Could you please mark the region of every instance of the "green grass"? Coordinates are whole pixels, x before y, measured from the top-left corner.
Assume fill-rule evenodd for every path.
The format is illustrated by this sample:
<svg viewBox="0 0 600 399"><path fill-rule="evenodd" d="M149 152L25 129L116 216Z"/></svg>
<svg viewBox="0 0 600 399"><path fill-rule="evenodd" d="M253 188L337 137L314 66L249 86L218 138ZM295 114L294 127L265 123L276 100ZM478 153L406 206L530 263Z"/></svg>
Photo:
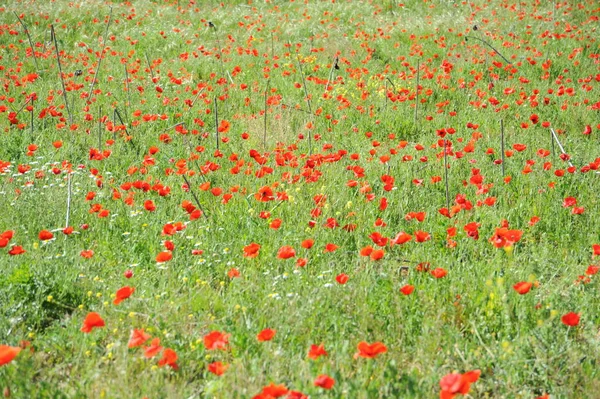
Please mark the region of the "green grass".
<svg viewBox="0 0 600 399"><path fill-rule="evenodd" d="M596 2L404 2L200 2L15 2L0 9L0 211L0 232L14 230L14 236L0 252L0 345L32 345L0 369L0 386L9 397L26 398L252 398L272 382L315 398L439 398L441 380L446 374L482 370L469 395L475 398L596 398L600 383L600 300L598 275L585 275L588 265L599 265L593 246L600 243L599 63ZM141 329L177 353L178 370L157 365L162 354L146 360L142 348L127 348L132 329ZM523 234L518 242L498 248L489 240L504 223ZM372 359L354 358L360 341L385 343L388 351ZM202 339L212 330L231 334L225 350L207 350ZM107 324L86 334L80 331L88 312L98 312ZM446 218L438 212L446 206L446 183L451 207L463 197L473 205ZM65 105L50 24L55 28L70 115ZM446 182L442 141L436 131L449 128L448 177ZM255 194L265 185L288 200L257 201ZM575 167L569 168L544 122L549 122ZM313 361L306 356L312 344L323 344L329 355ZM171 261L155 262L167 239L175 245ZM116 291L126 285L136 291L118 306L113 304ZM377 262L359 254L368 245L386 252ZM560 321L568 311L581 314L579 325L570 328ZM321 373L336 380L330 391L313 385ZM183 222L186 228L171 236L162 235L165 224ZM182 205L185 200L206 212L194 221ZM218 360L229 367L221 377L210 373L207 366ZM271 342L259 342L256 335L266 327L277 330ZM529 294L519 295L512 286L520 281L535 283ZM261 245L257 258L245 258L243 248L253 242ZM286 244L296 249L294 258L278 259L277 251ZM414 236L407 244L389 245L402 230ZM215 112L231 126L216 137ZM27 26L36 52L35 58L14 10ZM478 240L466 235L465 224L478 222ZM104 54L91 97L87 97L103 47ZM501 168L501 119L504 126L505 170ZM102 160L90 159L90 149L111 152ZM370 237L376 231L389 241L378 247ZM428 232L432 239L417 244L416 231ZM437 280L429 271L443 267L448 275ZM423 222L406 217L410 212L426 212ZM12 257L8 252L18 244L27 252ZM48 242L37 237L43 229L54 233ZM407 283L416 288L409 296L399 292ZM95 205L110 211L105 218L92 210ZM385 188L384 175L393 176L393 189ZM576 197L576 206L563 207L566 197ZM63 235L67 217L75 233ZM335 281L342 272L350 277L345 285ZM315 241L311 250L300 246L309 237ZM156 205L154 212L144 209L148 199ZM327 243L339 246L334 252L324 252ZM280 229L269 228L274 219L281 219ZM298 257L307 259L306 267L296 267ZM479 172L483 182L469 182ZM332 217L339 227L325 226ZM253 149L265 160L250 157ZM227 276L235 267L240 277Z"/></svg>

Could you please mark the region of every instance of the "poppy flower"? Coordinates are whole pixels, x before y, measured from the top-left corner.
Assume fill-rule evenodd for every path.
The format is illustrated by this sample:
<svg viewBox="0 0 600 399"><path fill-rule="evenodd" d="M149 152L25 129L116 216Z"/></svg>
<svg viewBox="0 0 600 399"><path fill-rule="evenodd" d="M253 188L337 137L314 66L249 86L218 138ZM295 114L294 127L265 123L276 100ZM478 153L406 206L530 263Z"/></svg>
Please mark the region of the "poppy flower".
<svg viewBox="0 0 600 399"><path fill-rule="evenodd" d="M561 317L561 320L563 324L573 327L578 325L580 321L580 316L578 313L570 312Z"/></svg>
<svg viewBox="0 0 600 399"><path fill-rule="evenodd" d="M462 394L464 395L468 393L470 389L470 385L478 380L481 373L479 369L462 374L454 373L444 376L440 381L441 392L440 393L440 399L453 399L458 394Z"/></svg>
<svg viewBox="0 0 600 399"><path fill-rule="evenodd" d="M150 345L144 348L144 356L147 358L151 358L158 354L163 348L160 344L160 339L158 338L154 338L150 343Z"/></svg>
<svg viewBox="0 0 600 399"><path fill-rule="evenodd" d="M385 251L381 249L375 249L377 250L373 250L370 254L370 259L374 261L376 261L380 260L384 257L385 253Z"/></svg>
<svg viewBox="0 0 600 399"><path fill-rule="evenodd" d="M240 274L239 270L235 268L231 268L228 272L228 277L232 279L238 277L240 277L241 274Z"/></svg>
<svg viewBox="0 0 600 399"><path fill-rule="evenodd" d="M421 231L417 231L416 230L415 235L416 242L421 243L427 241L431 239L431 235L429 233Z"/></svg>
<svg viewBox="0 0 600 399"><path fill-rule="evenodd" d="M80 256L84 258L88 259L94 256L94 251L92 250L83 250L80 252Z"/></svg>
<svg viewBox="0 0 600 399"><path fill-rule="evenodd" d="M117 305L123 301L124 300L128 298L135 292L135 288L127 286L120 288L116 293L116 297L113 302L113 304Z"/></svg>
<svg viewBox="0 0 600 399"><path fill-rule="evenodd" d="M307 265L308 261L308 259L306 258L298 258L296 261L296 266L299 267L305 267Z"/></svg>
<svg viewBox="0 0 600 399"><path fill-rule="evenodd" d="M600 266L592 265L590 265L586 270L585 274L591 276L597 274L600 270Z"/></svg>
<svg viewBox="0 0 600 399"><path fill-rule="evenodd" d="M216 349L225 350L228 343L229 343L228 338L229 340L230 335L222 332L217 331L213 331L206 335L205 335L203 339L206 350L214 350Z"/></svg>
<svg viewBox="0 0 600 399"><path fill-rule="evenodd" d="M129 342L128 343L128 348L135 348L141 346L151 338L151 336L143 331L142 329L134 329L131 333Z"/></svg>
<svg viewBox="0 0 600 399"><path fill-rule="evenodd" d="M106 326L104 321L98 313L94 312L90 312L86 317L80 330L85 333L90 333L94 328L98 328Z"/></svg>
<svg viewBox="0 0 600 399"><path fill-rule="evenodd" d="M445 277L447 275L447 271L445 269L441 268L436 268L430 272L432 276L436 278L437 279Z"/></svg>
<svg viewBox="0 0 600 399"><path fill-rule="evenodd" d="M26 252L20 245L15 245L8 251L9 255L13 256L22 254Z"/></svg>
<svg viewBox="0 0 600 399"><path fill-rule="evenodd" d="M593 257L598 256L600 256L600 244L594 244L592 245L593 253Z"/></svg>
<svg viewBox="0 0 600 399"><path fill-rule="evenodd" d="M258 341L262 342L269 341L273 339L276 333L276 330L271 329L267 328L258 333L257 336Z"/></svg>
<svg viewBox="0 0 600 399"><path fill-rule="evenodd" d="M308 353L308 357L311 359L315 360L322 356L327 356L328 354L324 347L324 344L317 345L313 344L310 348Z"/></svg>
<svg viewBox="0 0 600 399"><path fill-rule="evenodd" d="M375 342L372 344L368 344L367 342L361 341L357 346L358 352L354 356L354 358L362 357L365 358L374 358L383 353L387 352L387 347L383 343L379 342Z"/></svg>
<svg viewBox="0 0 600 399"><path fill-rule="evenodd" d="M365 247L360 250L360 255L363 256L370 256L370 255L373 251L374 250L372 246L371 247L370 245Z"/></svg>
<svg viewBox="0 0 600 399"><path fill-rule="evenodd" d="M0 345L0 366L3 366L9 363L14 360L14 359L19 353L22 349L19 347L13 347L6 345Z"/></svg>
<svg viewBox="0 0 600 399"><path fill-rule="evenodd" d="M415 287L412 285L406 285L401 288L400 287L400 291L403 295L407 296L411 294L414 290Z"/></svg>
<svg viewBox="0 0 600 399"><path fill-rule="evenodd" d="M327 390L332 389L335 383L335 380L329 376L324 374L320 375L315 379L314 384L315 386L320 387Z"/></svg>
<svg viewBox="0 0 600 399"><path fill-rule="evenodd" d="M156 257L156 262L161 263L166 262L172 259L172 253L169 251L162 251L164 252L160 252Z"/></svg>
<svg viewBox="0 0 600 399"><path fill-rule="evenodd" d="M148 200L144 202L144 207L147 211L152 212L156 210L156 208L155 204L152 200Z"/></svg>
<svg viewBox="0 0 600 399"><path fill-rule="evenodd" d="M246 258L254 258L258 256L261 247L260 245L255 243L251 243L243 248L243 256Z"/></svg>
<svg viewBox="0 0 600 399"><path fill-rule="evenodd" d="M331 243L327 243L329 244L326 244L324 252L328 253L329 252L333 252L339 248L336 244Z"/></svg>
<svg viewBox="0 0 600 399"><path fill-rule="evenodd" d="M563 202L562 206L566 208L567 207L571 207L577 204L577 199L573 197L566 197L563 201Z"/></svg>
<svg viewBox="0 0 600 399"><path fill-rule="evenodd" d="M413 237L409 234L404 232L399 232L394 239L391 240L391 244L394 245L401 245L412 240Z"/></svg>
<svg viewBox="0 0 600 399"><path fill-rule="evenodd" d="M230 127L230 123L226 120L221 120L218 127L218 132L221 133L225 133L229 131Z"/></svg>
<svg viewBox="0 0 600 399"><path fill-rule="evenodd" d="M513 287L513 288L518 294L522 295L527 294L530 290L533 284L529 282L517 282Z"/></svg>
<svg viewBox="0 0 600 399"><path fill-rule="evenodd" d="M160 367L167 365L171 367L176 370L178 369L178 366L176 362L178 357L176 353L173 349L167 348L163 351L163 353L162 358L159 360L158 365Z"/></svg>
<svg viewBox="0 0 600 399"><path fill-rule="evenodd" d="M288 394L289 390L282 384L276 386L272 381L268 386L264 386L262 390L260 398L268 399L281 397Z"/></svg>
<svg viewBox="0 0 600 399"><path fill-rule="evenodd" d="M309 399L309 397L301 392L297 391L289 391L288 396L287 394L286 399Z"/></svg>
<svg viewBox="0 0 600 399"><path fill-rule="evenodd" d="M229 365L225 365L219 361L211 363L208 366L208 371L215 375L220 376L228 369Z"/></svg>
<svg viewBox="0 0 600 399"><path fill-rule="evenodd" d="M308 249L312 248L314 244L314 240L312 239L307 239L303 241L302 240L301 247L307 249Z"/></svg>
<svg viewBox="0 0 600 399"><path fill-rule="evenodd" d="M282 259L287 259L291 258L295 256L295 250L290 246L283 246L278 250L277 257L277 258Z"/></svg>
<svg viewBox="0 0 600 399"><path fill-rule="evenodd" d="M46 241L51 239L55 236L50 231L46 230L41 230L38 236L38 238L42 241Z"/></svg>
<svg viewBox="0 0 600 399"><path fill-rule="evenodd" d="M340 273L342 274L337 275L335 279L341 285L345 285L349 278L349 276L343 273Z"/></svg>
<svg viewBox="0 0 600 399"><path fill-rule="evenodd" d="M273 194L273 190L268 186L262 186L254 196L256 200L257 200L261 202L268 202L274 200L275 198Z"/></svg>

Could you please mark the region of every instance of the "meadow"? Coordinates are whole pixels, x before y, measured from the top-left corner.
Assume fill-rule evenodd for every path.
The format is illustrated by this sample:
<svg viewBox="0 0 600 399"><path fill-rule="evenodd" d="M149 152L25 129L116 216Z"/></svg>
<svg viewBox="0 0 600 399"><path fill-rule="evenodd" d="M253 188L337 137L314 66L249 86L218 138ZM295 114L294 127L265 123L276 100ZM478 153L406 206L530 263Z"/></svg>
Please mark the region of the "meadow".
<svg viewBox="0 0 600 399"><path fill-rule="evenodd" d="M0 390L6 398L525 398L599 398L600 392L600 6L597 1L432 0L380 1L47 1L17 0L0 4Z"/></svg>

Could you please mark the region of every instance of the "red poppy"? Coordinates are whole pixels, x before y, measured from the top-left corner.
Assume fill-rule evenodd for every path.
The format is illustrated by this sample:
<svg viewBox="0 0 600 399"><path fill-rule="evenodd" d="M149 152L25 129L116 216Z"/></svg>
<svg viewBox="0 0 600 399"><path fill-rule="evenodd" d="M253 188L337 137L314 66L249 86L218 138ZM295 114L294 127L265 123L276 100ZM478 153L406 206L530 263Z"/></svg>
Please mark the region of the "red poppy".
<svg viewBox="0 0 600 399"><path fill-rule="evenodd" d="M281 219L274 219L270 224L270 226L269 227L276 230L280 228L282 221Z"/></svg>
<svg viewBox="0 0 600 399"><path fill-rule="evenodd" d="M380 260L384 257L385 253L385 251L381 249L375 249L377 250L373 250L370 254L370 259L374 261L376 261Z"/></svg>
<svg viewBox="0 0 600 399"><path fill-rule="evenodd" d="M600 270L600 266L592 265L590 265L586 270L585 274L591 276L597 274Z"/></svg>
<svg viewBox="0 0 600 399"><path fill-rule="evenodd" d="M592 245L593 253L593 257L598 256L600 256L600 244L594 244Z"/></svg>
<svg viewBox="0 0 600 399"><path fill-rule="evenodd" d="M261 247L259 244L255 243L251 243L243 248L243 256L247 258L254 258L258 256Z"/></svg>
<svg viewBox="0 0 600 399"><path fill-rule="evenodd" d="M171 367L176 370L178 369L178 366L176 362L178 357L176 353L173 349L167 348L163 351L163 355L161 359L159 360L158 365L160 367L167 365Z"/></svg>
<svg viewBox="0 0 600 399"><path fill-rule="evenodd" d="M470 389L470 385L478 380L481 373L479 369L462 374L454 373L444 376L440 381L441 392L440 393L440 399L453 399L458 394L462 394L464 395L468 393Z"/></svg>
<svg viewBox="0 0 600 399"><path fill-rule="evenodd" d="M277 257L277 258L282 259L287 259L291 258L295 256L295 250L290 246L283 246L278 250Z"/></svg>
<svg viewBox="0 0 600 399"><path fill-rule="evenodd" d="M208 350L214 350L216 349L225 350L228 343L229 343L228 338L229 340L230 335L222 332L217 331L213 331L203 337L205 348Z"/></svg>
<svg viewBox="0 0 600 399"><path fill-rule="evenodd" d="M160 344L160 339L158 338L154 338L150 343L150 345L144 348L144 356L147 358L151 358L157 355L163 348Z"/></svg>
<svg viewBox="0 0 600 399"><path fill-rule="evenodd" d="M0 345L0 366L6 365L7 364L14 360L14 359L19 353L22 349L23 348L17 347L13 347L6 345Z"/></svg>
<svg viewBox="0 0 600 399"><path fill-rule="evenodd" d="M431 235L429 233L421 231L417 231L415 232L415 236L416 242L422 243L431 239Z"/></svg>
<svg viewBox="0 0 600 399"><path fill-rule="evenodd" d="M320 375L315 379L314 384L315 386L320 387L327 390L332 389L335 383L335 380L329 376L324 374Z"/></svg>
<svg viewBox="0 0 600 399"><path fill-rule="evenodd" d="M156 257L156 262L161 263L166 262L172 259L172 253L169 251L162 251L164 252L160 252Z"/></svg>
<svg viewBox="0 0 600 399"><path fill-rule="evenodd" d="M151 200L146 200L144 204L144 208L148 211L152 212L156 210L156 207L153 201Z"/></svg>
<svg viewBox="0 0 600 399"><path fill-rule="evenodd" d="M279 385L275 385L272 381L268 386L263 387L263 389L259 398L264 399L268 399L281 397L288 394L289 390L283 384Z"/></svg>
<svg viewBox="0 0 600 399"><path fill-rule="evenodd" d="M518 294L523 295L528 293L533 285L532 283L528 282L517 282L513 287L513 288Z"/></svg>
<svg viewBox="0 0 600 399"><path fill-rule="evenodd" d="M8 251L9 255L13 256L22 254L26 252L20 245L15 245Z"/></svg>
<svg viewBox="0 0 600 399"><path fill-rule="evenodd" d="M39 236L38 236L41 241L46 241L51 239L55 236L50 231L46 230L42 230L41 232L40 230Z"/></svg>
<svg viewBox="0 0 600 399"><path fill-rule="evenodd" d="M401 288L400 287L400 291L403 295L407 296L411 294L414 290L415 287L412 285L406 285Z"/></svg>
<svg viewBox="0 0 600 399"><path fill-rule="evenodd" d="M262 342L269 341L273 339L276 333L276 330L271 329L267 328L258 333L257 336L258 341Z"/></svg>
<svg viewBox="0 0 600 399"><path fill-rule="evenodd" d="M322 356L327 356L328 354L324 347L324 344L317 345L313 344L310 348L308 353L308 357L311 359L315 360Z"/></svg>
<svg viewBox="0 0 600 399"><path fill-rule="evenodd" d="M80 330L85 333L90 333L94 328L98 328L106 326L104 321L98 313L94 312L90 312L86 317Z"/></svg>
<svg viewBox="0 0 600 399"><path fill-rule="evenodd" d="M340 273L342 274L337 275L335 279L341 285L345 285L349 278L349 276L343 273Z"/></svg>
<svg viewBox="0 0 600 399"><path fill-rule="evenodd" d="M329 244L326 244L324 252L333 252L339 248L336 244L331 243L327 243Z"/></svg>
<svg viewBox="0 0 600 399"><path fill-rule="evenodd" d="M447 275L447 271L443 268L436 268L430 272L432 276L438 279L441 278L445 277Z"/></svg>
<svg viewBox="0 0 600 399"><path fill-rule="evenodd" d="M314 245L314 240L312 239L307 239L303 241L302 242L301 244L302 248L309 249Z"/></svg>
<svg viewBox="0 0 600 399"><path fill-rule="evenodd" d="M208 366L208 371L215 375L220 376L228 369L229 365L225 365L219 361L211 363Z"/></svg>
<svg viewBox="0 0 600 399"><path fill-rule="evenodd" d="M221 133L225 133L229 131L230 127L230 123L226 120L221 120L218 127L218 132Z"/></svg>
<svg viewBox="0 0 600 399"><path fill-rule="evenodd" d="M268 186L262 186L254 196L256 200L263 202L266 202L274 200L275 198L273 194L273 190Z"/></svg>
<svg viewBox="0 0 600 399"><path fill-rule="evenodd" d="M135 288L127 286L120 288L116 293L116 297L113 302L116 306L124 300L128 298L135 292Z"/></svg>
<svg viewBox="0 0 600 399"><path fill-rule="evenodd" d="M307 265L308 261L308 259L306 258L298 258L296 261L296 266L299 267L305 267Z"/></svg>
<svg viewBox="0 0 600 399"><path fill-rule="evenodd" d="M580 314L572 312L569 312L561 317L561 320L563 324L573 327L578 325L580 321Z"/></svg>
<svg viewBox="0 0 600 399"><path fill-rule="evenodd" d="M403 232L399 232L394 239L391 240L391 244L394 245L401 245L412 240L412 236L410 234Z"/></svg>
<svg viewBox="0 0 600 399"><path fill-rule="evenodd" d="M240 276L241 275L238 269L234 268L233 268L228 271L228 277L232 279Z"/></svg>
<svg viewBox="0 0 600 399"><path fill-rule="evenodd" d="M365 358L376 358L379 354L387 353L387 347L383 343L379 342L375 342L372 344L368 344L367 342L361 341L357 346L358 352L354 356L354 358L362 357Z"/></svg>
<svg viewBox="0 0 600 399"><path fill-rule="evenodd" d="M128 348L133 348L141 346L151 338L151 336L143 331L142 329L134 329L131 333L129 342L128 343Z"/></svg>
<svg viewBox="0 0 600 399"><path fill-rule="evenodd" d="M370 256L370 255L373 251L374 250L372 246L371 247L370 245L365 247L360 250L360 255L363 256Z"/></svg>
<svg viewBox="0 0 600 399"><path fill-rule="evenodd" d="M81 257L89 259L90 258L94 255L94 251L92 250L82 250L80 253L80 255Z"/></svg>
<svg viewBox="0 0 600 399"><path fill-rule="evenodd" d="M563 201L562 207L571 207L577 204L577 199L573 197L566 197Z"/></svg>

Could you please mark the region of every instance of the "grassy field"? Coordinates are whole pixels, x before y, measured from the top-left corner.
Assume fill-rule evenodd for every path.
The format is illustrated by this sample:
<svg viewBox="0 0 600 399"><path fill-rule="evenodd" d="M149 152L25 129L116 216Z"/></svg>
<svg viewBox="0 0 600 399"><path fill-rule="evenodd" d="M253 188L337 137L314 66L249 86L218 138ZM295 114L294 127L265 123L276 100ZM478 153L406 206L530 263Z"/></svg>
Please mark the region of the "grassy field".
<svg viewBox="0 0 600 399"><path fill-rule="evenodd" d="M9 398L286 398L599 398L600 392L600 10L597 1L334 1L185 1L87 2L15 0L0 7L0 390Z"/></svg>

